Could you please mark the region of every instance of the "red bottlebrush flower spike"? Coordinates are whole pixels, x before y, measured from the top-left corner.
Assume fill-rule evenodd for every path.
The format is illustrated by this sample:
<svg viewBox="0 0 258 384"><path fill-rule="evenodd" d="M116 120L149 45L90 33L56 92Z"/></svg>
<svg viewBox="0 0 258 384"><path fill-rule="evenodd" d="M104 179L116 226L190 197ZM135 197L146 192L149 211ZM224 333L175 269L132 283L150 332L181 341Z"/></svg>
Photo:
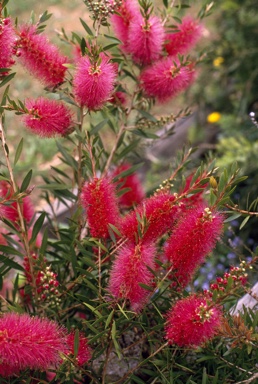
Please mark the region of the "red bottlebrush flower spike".
<svg viewBox="0 0 258 384"><path fill-rule="evenodd" d="M42 34L37 34L36 27L32 25L23 25L20 29L19 38L17 45L18 49L17 54L22 64L30 71L32 75L39 79L46 87L54 87L65 81L64 80L66 69L63 64L67 63L68 59L60 53L57 47L49 43L48 39Z"/></svg>
<svg viewBox="0 0 258 384"><path fill-rule="evenodd" d="M220 309L214 306L213 307L209 306L206 298L193 295L176 302L174 307L171 308L167 315L167 321L165 326L166 338L170 344L175 344L181 347L197 347L214 337L221 323L222 314Z"/></svg>
<svg viewBox="0 0 258 384"><path fill-rule="evenodd" d="M66 335L63 329L58 326L58 324L47 319L41 319L37 317L31 317L26 314L8 313L3 315L0 319L0 375L4 376L11 376L18 372L26 369L39 370L45 370L54 365L60 364L60 359L59 352L65 353L67 350Z"/></svg>
<svg viewBox="0 0 258 384"><path fill-rule="evenodd" d="M110 19L114 30L115 34L118 38L123 44L121 48L124 52L128 52L128 41L129 27L133 19L141 16L139 7L135 0L123 0L121 6L116 9L116 14L112 15Z"/></svg>
<svg viewBox="0 0 258 384"><path fill-rule="evenodd" d="M141 283L147 285L151 285L153 276L147 267L154 269L155 267L154 261L155 253L155 248L153 243L144 243L144 244L140 243L136 245L130 243L125 245L119 252L115 260L110 274L109 289L112 295L117 298L127 299L130 301L132 309L137 312L141 310L147 299L150 292L139 285Z"/></svg>
<svg viewBox="0 0 258 384"><path fill-rule="evenodd" d="M185 89L192 83L194 70L191 65L181 65L177 58L168 57L158 61L152 66L147 68L142 72L140 76L141 86L147 96L155 98L160 102L164 102L172 98Z"/></svg>
<svg viewBox="0 0 258 384"><path fill-rule="evenodd" d="M173 231L171 236L165 246L165 255L167 260L172 263L174 277L181 287L184 287L188 284L196 270L204 260L206 256L214 247L221 234L223 227L223 215L215 211L211 212L209 208L205 208L205 204L200 204L196 207L188 210L179 222Z"/></svg>
<svg viewBox="0 0 258 384"><path fill-rule="evenodd" d="M118 182L120 185L118 189L118 192L128 188L131 189L125 193L121 196L119 198L119 205L126 208L129 208L140 203L143 199L145 196L144 190L136 173L130 175L125 177L119 178ZM121 173L131 168L130 164L124 164L118 167L117 167L113 174L113 177L117 176Z"/></svg>
<svg viewBox="0 0 258 384"><path fill-rule="evenodd" d="M115 188L111 181L107 178L103 179L95 178L91 181L85 183L82 189L81 197L81 201L82 205L85 209L87 214L88 223L91 235L97 238L109 238L109 223L117 227L120 220L116 196L115 192Z"/></svg>
<svg viewBox="0 0 258 384"><path fill-rule="evenodd" d="M104 54L100 54L101 62L99 63L92 63L89 57L85 56L78 60L77 64L77 68L76 72L74 76L74 82L73 82L75 98L81 106L86 106L90 110L96 110L101 108L109 99L112 95L114 88L116 73L115 67Z"/></svg>
<svg viewBox="0 0 258 384"><path fill-rule="evenodd" d="M61 102L55 100L51 100L41 97L33 101L30 99L25 102L25 105L28 110L28 114L24 115L23 118L24 124L34 133L42 137L46 138L55 137L56 135L60 135L65 136L71 132L72 124L72 114L68 108Z"/></svg>
<svg viewBox="0 0 258 384"><path fill-rule="evenodd" d="M124 216L121 222L121 233L133 242L138 239L139 234L143 241L155 242L158 238L167 232L174 224L179 211L179 206L174 204L175 197L169 193L165 192L157 193L152 197L144 199L140 206L136 207L135 209Z"/></svg>
<svg viewBox="0 0 258 384"><path fill-rule="evenodd" d="M168 55L173 56L179 54L184 54L188 52L197 42L200 38L202 33L202 27L198 21L188 16L182 19L182 23L177 25L177 30L180 31L170 34L166 34L165 41L166 39L165 46L165 50L167 51Z"/></svg>
<svg viewBox="0 0 258 384"><path fill-rule="evenodd" d="M5 218L13 222L13 223L17 223L19 219L17 207L17 203L15 201L11 202L14 193L10 185L5 181L0 181L0 217ZM31 220L34 214L34 209L31 201L29 197L28 196L22 199L22 210L23 216L28 224ZM7 203L6 205L4 204Z"/></svg>
<svg viewBox="0 0 258 384"><path fill-rule="evenodd" d="M87 338L81 333L79 335L79 344L78 353L76 359L77 362L79 366L82 366L86 364L89 360L91 356L91 352L89 347ZM74 345L75 333L73 332L68 335L67 340L69 351L73 356L74 354Z"/></svg>
<svg viewBox="0 0 258 384"><path fill-rule="evenodd" d="M147 21L142 17L135 17L132 21L129 28L128 41L128 51L132 56L133 60L137 63L143 65L147 65L160 58L162 50L162 46L164 39L165 34L164 32L164 28L160 19L155 16L151 16Z"/></svg>
<svg viewBox="0 0 258 384"><path fill-rule="evenodd" d="M16 36L13 27L12 27L10 18L0 18L0 68L8 68L12 66L15 62L13 58L15 47ZM7 72L2 72L1 71L0 76L3 76L7 74Z"/></svg>

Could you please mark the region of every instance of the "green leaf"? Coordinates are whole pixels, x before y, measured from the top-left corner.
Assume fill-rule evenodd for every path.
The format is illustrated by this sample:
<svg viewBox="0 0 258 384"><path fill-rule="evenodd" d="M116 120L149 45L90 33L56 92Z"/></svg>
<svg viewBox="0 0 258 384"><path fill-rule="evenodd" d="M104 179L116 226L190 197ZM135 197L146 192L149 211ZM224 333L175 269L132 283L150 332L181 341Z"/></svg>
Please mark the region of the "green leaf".
<svg viewBox="0 0 258 384"><path fill-rule="evenodd" d="M35 241L37 236L41 229L45 219L46 215L46 214L44 211L39 217L35 223L33 227L32 235L29 244L31 245Z"/></svg>
<svg viewBox="0 0 258 384"><path fill-rule="evenodd" d="M242 222L239 228L240 231L242 228L243 228L250 218L250 216L247 216Z"/></svg>
<svg viewBox="0 0 258 384"><path fill-rule="evenodd" d="M95 308L89 304L85 302L82 303L91 310L98 318L102 318L103 317L101 313Z"/></svg>
<svg viewBox="0 0 258 384"><path fill-rule="evenodd" d="M45 228L41 244L39 251L40 256L41 255L45 255L48 241L48 228Z"/></svg>
<svg viewBox="0 0 258 384"><path fill-rule="evenodd" d="M63 161L65 162L70 166L77 172L78 168L78 164L76 160L70 155L66 149L66 148L63 147L60 142L56 140L56 144L58 148L58 149L63 156L64 157Z"/></svg>
<svg viewBox="0 0 258 384"><path fill-rule="evenodd" d="M137 139L138 140L135 140L129 145L124 148L120 153L121 154L118 154L116 158L118 159L116 160L119 160L123 158L135 148L136 148L138 144L141 141Z"/></svg>
<svg viewBox="0 0 258 384"><path fill-rule="evenodd" d="M120 303L117 304L120 311L124 316L127 320L129 320L128 316L126 314L123 309L119 304Z"/></svg>
<svg viewBox="0 0 258 384"><path fill-rule="evenodd" d="M117 44L121 44L121 41L118 39L116 37L104 34L105 37L110 40L119 43Z"/></svg>
<svg viewBox="0 0 258 384"><path fill-rule="evenodd" d="M99 123L95 126L92 126L91 134L95 134L94 135L98 133L106 124L109 120L110 119L105 119Z"/></svg>
<svg viewBox="0 0 258 384"><path fill-rule="evenodd" d="M85 21L80 18L80 21L82 25L85 30L89 35L94 36L93 33L90 28Z"/></svg>
<svg viewBox="0 0 258 384"><path fill-rule="evenodd" d="M22 152L23 146L23 139L22 137L19 143L15 154L14 165L16 165L19 159Z"/></svg>
<svg viewBox="0 0 258 384"><path fill-rule="evenodd" d="M142 116L148 120L149 120L155 123L157 122L157 120L154 116L143 110L137 109L137 110Z"/></svg>
<svg viewBox="0 0 258 384"><path fill-rule="evenodd" d="M119 231L117 227L116 227L110 223L108 225L112 231L120 237L122 237L122 235L120 231Z"/></svg>
<svg viewBox="0 0 258 384"><path fill-rule="evenodd" d="M32 171L33 173L32 168L27 174L24 179L20 188L20 192L24 192L28 187L30 183L32 176Z"/></svg>
<svg viewBox="0 0 258 384"><path fill-rule="evenodd" d="M48 183L50 184L45 184L39 185L36 187L40 189L53 190L64 190L68 188L66 187L70 187L66 184L56 183Z"/></svg>
<svg viewBox="0 0 258 384"><path fill-rule="evenodd" d="M120 360L122 356L121 355L120 348L117 341L116 332L116 325L115 320L112 325L111 334L112 340L117 354L119 358Z"/></svg>
<svg viewBox="0 0 258 384"><path fill-rule="evenodd" d="M108 316L108 317L105 324L105 329L107 329L112 319L114 312L114 310L112 310Z"/></svg>
<svg viewBox="0 0 258 384"><path fill-rule="evenodd" d="M145 384L146 382L142 380L134 375L133 375L129 378L134 382L138 384Z"/></svg>
<svg viewBox="0 0 258 384"><path fill-rule="evenodd" d="M207 371L205 367L203 367L202 382L202 384L207 384L207 377L208 379L207 375Z"/></svg>
<svg viewBox="0 0 258 384"><path fill-rule="evenodd" d="M210 204L212 207L215 203L217 199L217 197L212 189L211 191L210 189Z"/></svg>
<svg viewBox="0 0 258 384"><path fill-rule="evenodd" d="M241 214L239 213L235 214L234 214L230 216L225 220L224 219L224 223L226 223L234 220L241 216Z"/></svg>
<svg viewBox="0 0 258 384"><path fill-rule="evenodd" d="M84 278L83 281L93 292L98 293L98 291L97 286L91 283L88 279ZM79 268L76 269L79 271L81 271L79 270L83 271Z"/></svg>
<svg viewBox="0 0 258 384"><path fill-rule="evenodd" d="M9 0L3 0L2 4L2 8L3 8L8 4Z"/></svg>
<svg viewBox="0 0 258 384"><path fill-rule="evenodd" d="M115 47L119 45L119 43L112 43L114 44L110 44L104 47L103 50L104 51L108 50L106 51L108 51Z"/></svg>
<svg viewBox="0 0 258 384"><path fill-rule="evenodd" d="M40 14L39 23L43 23L49 19L51 18L52 14L50 13L48 13L47 9L41 16Z"/></svg>
<svg viewBox="0 0 258 384"><path fill-rule="evenodd" d="M148 291L149 291L153 292L153 288L145 284L141 283L138 284L138 285Z"/></svg>
<svg viewBox="0 0 258 384"><path fill-rule="evenodd" d="M76 329L74 335L74 357L76 358L78 354L79 348L79 331L80 330Z"/></svg>
<svg viewBox="0 0 258 384"><path fill-rule="evenodd" d="M24 268L19 264L9 257L7 257L3 255L0 254L0 262L1 262L6 266L10 267L12 269L21 270L19 271L24 271ZM1 248L4 246L0 246L0 250L1 252ZM14 254L14 252L10 253L13 254ZM11 247L6 247L9 248Z"/></svg>
<svg viewBox="0 0 258 384"><path fill-rule="evenodd" d="M0 87L4 86L5 85L10 81L13 79L16 74L17 73L12 73L12 74L5 76L1 82L0 83Z"/></svg>

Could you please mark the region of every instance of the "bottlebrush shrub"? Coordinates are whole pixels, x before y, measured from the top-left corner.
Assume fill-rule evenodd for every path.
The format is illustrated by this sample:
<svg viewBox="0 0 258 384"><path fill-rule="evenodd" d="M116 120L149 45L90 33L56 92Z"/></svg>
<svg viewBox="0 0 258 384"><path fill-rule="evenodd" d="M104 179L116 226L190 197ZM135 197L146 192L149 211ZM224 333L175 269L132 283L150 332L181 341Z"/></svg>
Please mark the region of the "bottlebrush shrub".
<svg viewBox="0 0 258 384"><path fill-rule="evenodd" d="M214 280L205 282L210 288L203 292L195 287L194 275L198 277L207 257L216 257L216 245L226 247L227 222L239 216L244 215L243 226L251 215L254 223L257 212L244 211L232 201L233 192L241 179L237 165L220 171L211 157L194 168L191 149L179 151L165 171L148 159L150 170L146 172L144 148L172 133L169 127L157 132L165 124L170 124L188 115L185 101L168 106L169 115L153 114L154 103L169 101L194 81L194 65L202 65L198 51L187 57L179 56L195 42L200 30L200 22L211 10L205 1L199 12L187 8L179 1L159 3L159 8L154 7L151 1L110 0L84 1L92 23L82 20L83 34L75 30L68 34L62 27L58 33L63 45L53 46L44 26L51 14L45 12L34 22L21 24L16 14L9 15L8 0L0 0L0 61L1 65L0 142L1 159L0 180L0 383L7 383L124 383L207 383L246 382L257 377L257 317L254 312L246 310L232 321L232 306L241 295L250 291L249 277L256 268L257 251L252 249L246 262L240 254L240 265L233 265ZM57 150L52 162L33 157L33 164L28 164L27 158L32 140L37 140L38 153L56 143ZM24 64L15 75L12 71L12 53L17 55L17 65ZM31 81L40 80L46 88L28 86L26 67ZM24 83L27 87L25 100L16 85ZM174 52L169 54L170 45L173 28ZM25 124L28 128L24 137L20 127ZM84 14L85 7L78 12Z"/></svg>

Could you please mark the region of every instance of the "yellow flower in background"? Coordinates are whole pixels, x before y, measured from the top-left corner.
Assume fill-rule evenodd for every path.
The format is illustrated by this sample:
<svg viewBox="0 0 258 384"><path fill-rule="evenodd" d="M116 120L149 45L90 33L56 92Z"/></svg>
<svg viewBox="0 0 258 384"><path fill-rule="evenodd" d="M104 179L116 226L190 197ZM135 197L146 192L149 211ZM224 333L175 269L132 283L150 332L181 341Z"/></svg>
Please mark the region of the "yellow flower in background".
<svg viewBox="0 0 258 384"><path fill-rule="evenodd" d="M207 122L210 123L215 123L219 121L221 117L221 114L218 112L214 112L210 114L207 117Z"/></svg>
<svg viewBox="0 0 258 384"><path fill-rule="evenodd" d="M224 62L224 58L220 56L218 57L217 58L213 60L213 65L216 67L222 66L220 65Z"/></svg>

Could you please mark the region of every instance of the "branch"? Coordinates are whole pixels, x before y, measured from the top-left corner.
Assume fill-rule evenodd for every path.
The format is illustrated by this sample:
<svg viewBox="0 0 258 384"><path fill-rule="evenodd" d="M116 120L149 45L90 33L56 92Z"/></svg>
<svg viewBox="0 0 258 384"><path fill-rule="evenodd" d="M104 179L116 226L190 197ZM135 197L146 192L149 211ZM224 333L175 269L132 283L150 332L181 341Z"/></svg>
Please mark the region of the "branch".
<svg viewBox="0 0 258 384"><path fill-rule="evenodd" d="M225 206L229 209L240 213L243 214L254 216L258 216L258 212L254 212L243 210L239 208L236 207L238 206L234 206L234 207L228 204L225 204Z"/></svg>

